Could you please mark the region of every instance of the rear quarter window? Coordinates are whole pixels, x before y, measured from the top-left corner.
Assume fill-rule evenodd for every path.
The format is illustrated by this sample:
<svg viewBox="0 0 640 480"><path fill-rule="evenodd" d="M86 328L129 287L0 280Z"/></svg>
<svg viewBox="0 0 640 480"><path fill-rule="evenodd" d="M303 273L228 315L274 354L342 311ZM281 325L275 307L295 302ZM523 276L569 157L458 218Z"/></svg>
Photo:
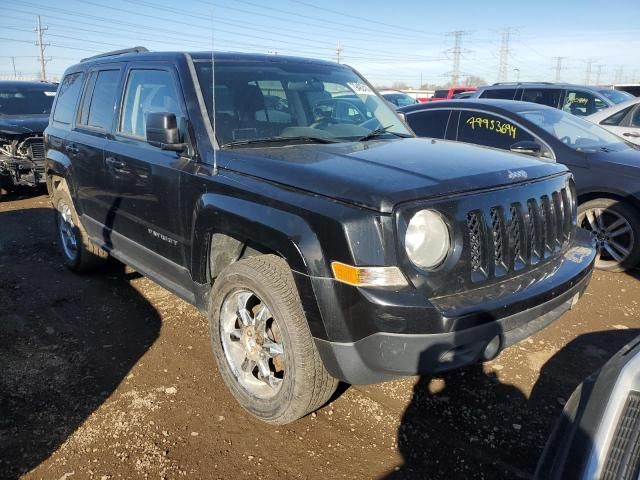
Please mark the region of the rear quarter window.
<svg viewBox="0 0 640 480"><path fill-rule="evenodd" d="M75 109L82 85L83 74L80 72L67 75L63 80L58 91L57 98L53 115L53 121L59 123L68 125L72 123Z"/></svg>

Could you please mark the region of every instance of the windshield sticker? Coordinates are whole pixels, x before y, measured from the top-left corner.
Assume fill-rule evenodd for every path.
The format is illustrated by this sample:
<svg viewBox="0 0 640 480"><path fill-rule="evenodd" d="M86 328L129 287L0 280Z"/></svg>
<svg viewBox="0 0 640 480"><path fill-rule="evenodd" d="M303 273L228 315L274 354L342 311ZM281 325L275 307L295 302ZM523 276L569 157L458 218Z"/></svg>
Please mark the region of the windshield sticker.
<svg viewBox="0 0 640 480"><path fill-rule="evenodd" d="M54 96L56 95L56 91L44 91L45 96Z"/></svg>
<svg viewBox="0 0 640 480"><path fill-rule="evenodd" d="M374 92L365 84L363 83L349 82L347 84L351 89L352 91L358 95L374 95Z"/></svg>
<svg viewBox="0 0 640 480"><path fill-rule="evenodd" d="M517 132L517 127L509 123L491 119L471 116L466 122L467 125L470 125L473 130L477 128L492 131L500 134L509 136L515 139Z"/></svg>

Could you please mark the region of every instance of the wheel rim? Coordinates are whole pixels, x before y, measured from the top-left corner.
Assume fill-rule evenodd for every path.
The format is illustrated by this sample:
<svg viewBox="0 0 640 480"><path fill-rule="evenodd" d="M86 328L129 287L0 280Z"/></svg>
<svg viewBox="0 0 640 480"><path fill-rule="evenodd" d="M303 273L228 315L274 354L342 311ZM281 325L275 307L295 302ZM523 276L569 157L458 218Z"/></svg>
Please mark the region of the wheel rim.
<svg viewBox="0 0 640 480"><path fill-rule="evenodd" d="M580 226L590 231L595 244L597 248L596 267L601 268L611 267L619 265L626 261L633 251L635 244L635 238L631 225L625 217L610 209L593 208L588 209L581 213Z"/></svg>
<svg viewBox="0 0 640 480"><path fill-rule="evenodd" d="M220 337L226 360L238 383L250 394L256 397L266 399L274 397L281 388L285 372L284 364L285 353L278 324L265 303L254 293L248 290L235 290L226 297L222 305L220 319Z"/></svg>
<svg viewBox="0 0 640 480"><path fill-rule="evenodd" d="M77 257L78 252L76 232L76 228L74 224L70 207L66 203L62 203L59 205L58 218L58 228L61 242L64 253L70 260L74 261Z"/></svg>

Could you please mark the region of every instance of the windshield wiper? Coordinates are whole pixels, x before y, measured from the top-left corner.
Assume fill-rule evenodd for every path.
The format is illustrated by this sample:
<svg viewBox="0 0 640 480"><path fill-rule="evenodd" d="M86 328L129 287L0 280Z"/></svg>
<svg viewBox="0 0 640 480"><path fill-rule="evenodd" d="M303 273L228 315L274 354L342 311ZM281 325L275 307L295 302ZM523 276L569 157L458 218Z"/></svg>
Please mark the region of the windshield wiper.
<svg viewBox="0 0 640 480"><path fill-rule="evenodd" d="M324 144L335 143L338 141L326 138L306 136L277 136L275 137L270 137L251 139L230 142L222 145L223 148L228 147L239 147L249 145L279 143L317 143Z"/></svg>
<svg viewBox="0 0 640 480"><path fill-rule="evenodd" d="M369 140L378 136L386 134L391 134L397 137L404 138L408 138L411 136L389 131L389 129L394 126L393 124L385 127L379 127L371 131L367 134L357 139L356 141L360 142Z"/></svg>

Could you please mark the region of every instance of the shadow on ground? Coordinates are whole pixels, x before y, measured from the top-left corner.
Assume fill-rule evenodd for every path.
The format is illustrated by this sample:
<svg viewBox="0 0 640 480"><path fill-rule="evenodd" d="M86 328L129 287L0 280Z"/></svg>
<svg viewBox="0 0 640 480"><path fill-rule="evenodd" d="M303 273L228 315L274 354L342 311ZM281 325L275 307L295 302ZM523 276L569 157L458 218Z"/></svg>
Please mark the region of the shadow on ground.
<svg viewBox="0 0 640 480"><path fill-rule="evenodd" d="M113 261L97 275L76 276L64 268L55 241L52 210L44 207L0 213L0 478L16 478L48 458L85 419L105 401L159 335L160 317L156 310L129 282L138 275L125 273L123 265Z"/></svg>
<svg viewBox="0 0 640 480"><path fill-rule="evenodd" d="M399 450L403 458L403 465L386 476L387 480L410 479L441 479L474 478L497 479L531 478L548 437L562 412L563 404L579 384L589 375L600 368L616 352L640 333L638 329L593 332L577 337L546 362L529 396L516 387L501 382L495 373L486 373L481 364L433 377L421 377L415 386L412 401L404 413L398 433Z"/></svg>

